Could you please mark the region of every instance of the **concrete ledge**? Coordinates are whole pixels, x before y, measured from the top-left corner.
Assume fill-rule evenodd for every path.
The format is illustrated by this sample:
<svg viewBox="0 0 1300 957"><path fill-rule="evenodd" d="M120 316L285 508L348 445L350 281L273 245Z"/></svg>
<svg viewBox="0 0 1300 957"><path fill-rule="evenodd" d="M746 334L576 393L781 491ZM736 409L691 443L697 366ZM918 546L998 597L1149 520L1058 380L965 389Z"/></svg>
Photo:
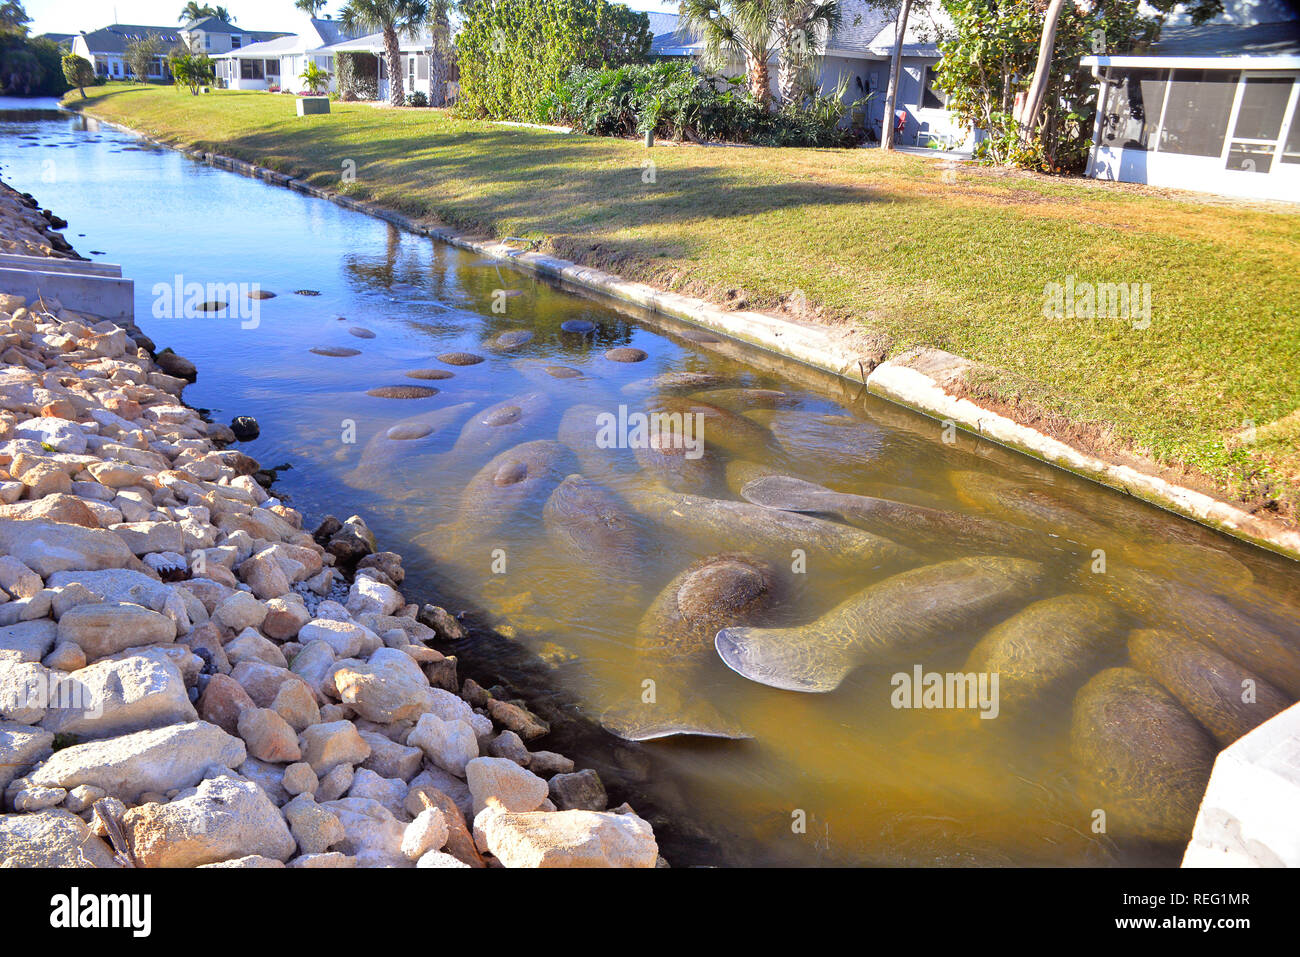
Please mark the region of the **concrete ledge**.
<svg viewBox="0 0 1300 957"><path fill-rule="evenodd" d="M1186 868L1217 867L1300 867L1300 704L1296 704L1263 724L1218 754L1182 864Z"/></svg>
<svg viewBox="0 0 1300 957"><path fill-rule="evenodd" d="M95 275L121 278L121 269L119 265L53 257L31 256L3 253L0 257L0 268L11 268L34 269L38 271Z"/></svg>
<svg viewBox="0 0 1300 957"><path fill-rule="evenodd" d="M519 250L500 242L473 238L450 228L432 227L397 212L323 188L252 163L210 152L179 148L193 158L382 219L401 228L488 257L502 259L534 273L554 277L595 292L617 303L627 303L698 325L765 350L866 385L870 392L942 421L948 420L985 438L1223 532L1294 559L1300 559L1300 532L1272 519L1257 517L1234 505L1127 466L1114 465L950 393L936 376L949 377L969 361L937 350L914 351L871 368L875 360L829 328L808 326L759 313L723 310L703 300L664 291L556 257ZM176 148L110 121L99 121L161 147Z"/></svg>
<svg viewBox="0 0 1300 957"><path fill-rule="evenodd" d="M30 269L0 267L0 290L32 300L42 296L59 300L65 308L122 323L134 323L134 281L126 279L80 273L56 272Z"/></svg>

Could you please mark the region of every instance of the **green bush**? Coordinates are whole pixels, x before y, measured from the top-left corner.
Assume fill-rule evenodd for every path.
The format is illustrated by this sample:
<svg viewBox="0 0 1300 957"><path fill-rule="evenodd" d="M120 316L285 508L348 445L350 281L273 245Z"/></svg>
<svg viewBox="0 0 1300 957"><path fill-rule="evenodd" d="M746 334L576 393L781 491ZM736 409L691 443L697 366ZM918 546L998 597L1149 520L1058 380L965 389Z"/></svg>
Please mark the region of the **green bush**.
<svg viewBox="0 0 1300 957"><path fill-rule="evenodd" d="M780 146L845 147L862 143L863 129L844 125L844 119L866 100L845 103L843 86L829 94L812 96L799 104L787 104L775 112L764 109L748 92L743 78L702 77L685 64L662 62L644 65L626 65L609 69L576 68L544 103L547 121L571 124L575 130L593 135L631 136L652 130L658 137Z"/></svg>
<svg viewBox="0 0 1300 957"><path fill-rule="evenodd" d="M606 0L468 0L460 6L462 24L456 40L460 71L457 113L465 116L531 122L545 122L552 99L574 67L605 67L646 60L651 38L647 16Z"/></svg>
<svg viewBox="0 0 1300 957"><path fill-rule="evenodd" d="M411 107L428 107L429 103L428 98L424 92L420 91L411 91L406 96L406 106Z"/></svg>

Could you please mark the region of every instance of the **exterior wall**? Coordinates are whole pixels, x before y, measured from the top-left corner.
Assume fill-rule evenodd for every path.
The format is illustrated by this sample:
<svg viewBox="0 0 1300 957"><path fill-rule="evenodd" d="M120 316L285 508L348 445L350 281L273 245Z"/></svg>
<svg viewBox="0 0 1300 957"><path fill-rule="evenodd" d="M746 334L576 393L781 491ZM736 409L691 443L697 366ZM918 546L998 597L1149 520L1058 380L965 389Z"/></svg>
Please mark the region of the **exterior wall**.
<svg viewBox="0 0 1300 957"><path fill-rule="evenodd" d="M1100 118L1085 175L1102 180L1130 182L1247 198L1300 202L1300 162L1282 160L1283 145L1296 124L1300 124L1300 70L1264 71L1223 71L1225 75L1239 75L1219 155L1203 156L1160 148L1172 108L1160 102L1143 105L1150 122L1146 138L1106 134ZM1262 172L1244 169L1231 155L1234 142L1239 142L1237 120L1247 81L1260 78L1292 80L1291 96L1282 114L1268 168ZM1118 68L1109 82L1103 81L1100 95L1101 113L1111 112L1110 94L1124 75ZM1219 130L1207 120L1192 125ZM1199 122L1199 114L1191 114Z"/></svg>

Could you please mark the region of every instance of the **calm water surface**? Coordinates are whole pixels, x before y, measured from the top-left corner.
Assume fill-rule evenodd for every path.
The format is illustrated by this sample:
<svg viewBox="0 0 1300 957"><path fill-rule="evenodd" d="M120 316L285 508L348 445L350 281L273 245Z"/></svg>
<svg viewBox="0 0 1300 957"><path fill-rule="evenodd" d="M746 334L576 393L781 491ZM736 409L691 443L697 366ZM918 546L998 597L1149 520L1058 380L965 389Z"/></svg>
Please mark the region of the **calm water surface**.
<svg viewBox="0 0 1300 957"><path fill-rule="evenodd" d="M1281 643L1235 656L1290 699L1300 578L1294 565L966 435L945 444L940 426L820 374L722 342L701 342L686 327L615 308L347 210L199 164L77 117L0 112L0 176L70 221L65 235L83 255L117 263L136 281L138 323L152 338L195 361L201 375L184 395L219 420L255 415L262 435L246 449L266 466L286 465L277 488L310 518L359 512L406 564L408 594L469 613L478 635L459 649L463 673L508 683L531 697L603 774L612 792L655 816L667 855L676 863L913 864L1176 864L1186 833L1155 839L1094 827L1097 804L1070 749L1070 713L1076 690L1102 668L1130 664L1129 637L1141 627L1193 631L1203 617L1228 647L1242 620ZM834 690L805 694L749 681L672 629L671 612L692 599L668 584L695 563L729 570L762 594L723 624L760 624L768 656L753 667L778 684L796 674L818 680L858 658L836 644L836 608L899 572L963 560L874 602L867 627L892 635L926 614L917 589L942 601L948 577L976 576L965 610L933 621L899 651L859 657ZM1030 637L1045 645L1088 631L1091 649L1064 668L1048 692L1022 701L1004 685L998 719L981 721L973 710L894 708L894 674L962 671L986 633L1030 607L1056 609ZM918 515L861 517L821 542L819 523L763 533L712 501L740 501L747 484L770 474L793 476L835 489L939 510L947 523L965 519L1014 525L1010 539L978 548L961 532L907 531ZM600 415L621 410L703 413L703 457L599 446ZM229 318L154 318L155 283L173 285L182 282L255 283L277 295L261 303L256 329ZM747 734L745 741L681 736L631 744L596 728L602 722L630 738L677 726ZM409 399L367 394L389 385L437 390ZM785 485L760 485L792 507L809 507ZM606 358L612 348L642 349L642 362ZM484 361L456 366L436 357L471 352ZM592 324L591 333L564 331L574 321Z"/></svg>

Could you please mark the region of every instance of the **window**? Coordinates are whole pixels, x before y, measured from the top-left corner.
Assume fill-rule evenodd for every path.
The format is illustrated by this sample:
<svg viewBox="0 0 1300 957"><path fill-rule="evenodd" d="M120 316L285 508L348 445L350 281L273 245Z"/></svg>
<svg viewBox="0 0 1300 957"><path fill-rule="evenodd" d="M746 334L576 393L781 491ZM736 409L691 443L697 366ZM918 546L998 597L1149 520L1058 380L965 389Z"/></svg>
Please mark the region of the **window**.
<svg viewBox="0 0 1300 957"><path fill-rule="evenodd" d="M1291 77L1248 77L1245 82L1233 135L1233 139L1252 139L1276 142L1281 126L1285 109L1290 97L1292 82Z"/></svg>
<svg viewBox="0 0 1300 957"><path fill-rule="evenodd" d="M113 76L120 76L121 65L119 61L113 61Z"/></svg>
<svg viewBox="0 0 1300 957"><path fill-rule="evenodd" d="M1160 134L1159 151L1177 154L1216 157L1222 154L1229 120L1240 74L1230 71L1174 70L1170 85L1164 119Z"/></svg>
<svg viewBox="0 0 1300 957"><path fill-rule="evenodd" d="M942 109L946 107L947 94L936 86L934 68L926 65L922 70L922 94L920 107L928 109Z"/></svg>
<svg viewBox="0 0 1300 957"><path fill-rule="evenodd" d="M95 66L97 75L107 77L109 71L107 62L104 58L96 57L95 60Z"/></svg>
<svg viewBox="0 0 1300 957"><path fill-rule="evenodd" d="M1165 94L1167 72L1154 70L1130 70L1119 73L1108 87L1107 99L1102 119L1101 138L1104 145L1136 150L1147 150L1158 125Z"/></svg>
<svg viewBox="0 0 1300 957"><path fill-rule="evenodd" d="M231 49L239 49L242 45L242 39L240 35L235 35L231 34Z"/></svg>
<svg viewBox="0 0 1300 957"><path fill-rule="evenodd" d="M211 49L211 39L210 35L204 34L203 38L204 42L204 49Z"/></svg>
<svg viewBox="0 0 1300 957"><path fill-rule="evenodd" d="M1286 164L1300 164L1300 99L1298 99L1291 120L1290 129L1284 144L1280 162Z"/></svg>
<svg viewBox="0 0 1300 957"><path fill-rule="evenodd" d="M416 74L416 55L407 56L407 73L408 85L414 82Z"/></svg>
<svg viewBox="0 0 1300 957"><path fill-rule="evenodd" d="M263 60L240 60L240 75L242 79L253 80L259 80L264 79Z"/></svg>
<svg viewBox="0 0 1300 957"><path fill-rule="evenodd" d="M265 73L268 78L273 78L278 81L280 66L278 59L269 59L265 61Z"/></svg>

